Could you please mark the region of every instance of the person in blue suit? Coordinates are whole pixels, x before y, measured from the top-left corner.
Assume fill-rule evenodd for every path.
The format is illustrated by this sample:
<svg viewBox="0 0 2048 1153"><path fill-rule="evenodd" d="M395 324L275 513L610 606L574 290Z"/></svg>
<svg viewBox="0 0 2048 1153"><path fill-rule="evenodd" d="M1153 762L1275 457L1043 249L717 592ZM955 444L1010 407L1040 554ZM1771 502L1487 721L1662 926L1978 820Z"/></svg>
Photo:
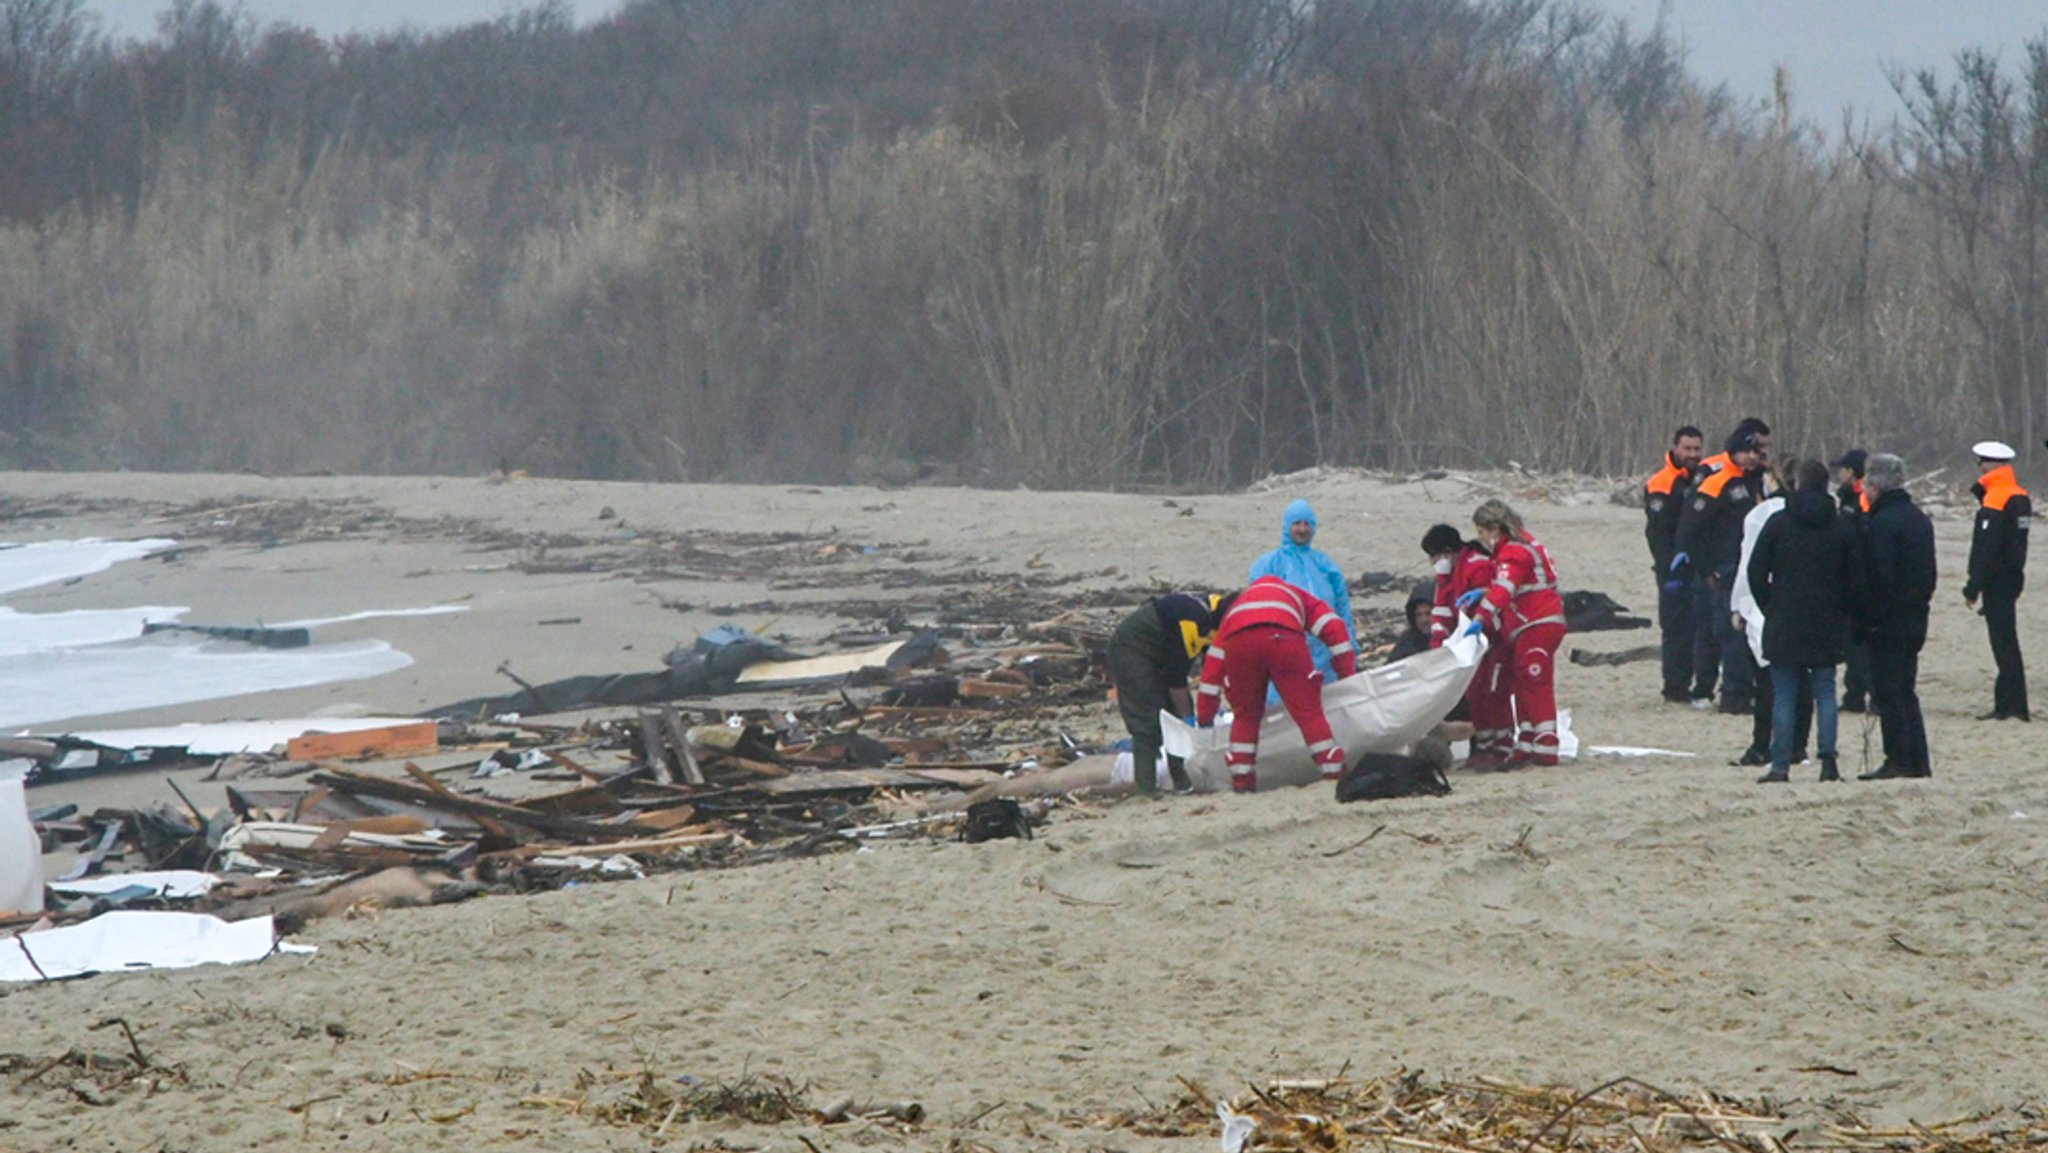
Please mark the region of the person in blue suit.
<svg viewBox="0 0 2048 1153"><path fill-rule="evenodd" d="M1332 557L1311 545L1317 531L1317 517L1309 501L1298 499L1288 505L1283 516L1280 547L1259 557L1250 567L1248 581L1255 581L1265 576L1275 576L1325 601L1349 630L1354 628L1351 603L1346 578ZM1315 664L1327 683L1337 680L1330 650L1311 635L1309 645Z"/></svg>

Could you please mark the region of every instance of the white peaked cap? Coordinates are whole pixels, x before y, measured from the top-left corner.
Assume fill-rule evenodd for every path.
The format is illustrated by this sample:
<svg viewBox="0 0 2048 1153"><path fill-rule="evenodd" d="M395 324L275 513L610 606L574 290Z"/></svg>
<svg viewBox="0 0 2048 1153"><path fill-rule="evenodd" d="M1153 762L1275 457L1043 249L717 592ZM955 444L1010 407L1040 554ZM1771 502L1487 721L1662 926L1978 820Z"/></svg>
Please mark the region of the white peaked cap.
<svg viewBox="0 0 2048 1153"><path fill-rule="evenodd" d="M2011 446L1999 441L1984 441L1973 444L1972 451L1979 460L1988 461L2009 461L2015 459L2016 453Z"/></svg>

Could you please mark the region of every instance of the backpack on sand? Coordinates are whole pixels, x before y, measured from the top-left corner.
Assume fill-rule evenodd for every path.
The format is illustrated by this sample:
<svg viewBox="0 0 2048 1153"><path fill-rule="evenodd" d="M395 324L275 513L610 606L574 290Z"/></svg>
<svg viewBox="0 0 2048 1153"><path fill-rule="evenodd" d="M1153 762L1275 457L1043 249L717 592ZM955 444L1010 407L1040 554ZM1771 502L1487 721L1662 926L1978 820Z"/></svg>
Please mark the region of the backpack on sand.
<svg viewBox="0 0 2048 1153"><path fill-rule="evenodd" d="M1453 790L1441 769L1433 762L1417 757L1395 754L1367 753L1336 784L1336 798L1340 803L1418 796L1447 796Z"/></svg>
<svg viewBox="0 0 2048 1153"><path fill-rule="evenodd" d="M996 798L974 803L967 808L959 836L960 840L970 843L977 843L995 839L1011 838L1032 839L1032 832L1028 818L1020 804L1016 800L1008 798Z"/></svg>

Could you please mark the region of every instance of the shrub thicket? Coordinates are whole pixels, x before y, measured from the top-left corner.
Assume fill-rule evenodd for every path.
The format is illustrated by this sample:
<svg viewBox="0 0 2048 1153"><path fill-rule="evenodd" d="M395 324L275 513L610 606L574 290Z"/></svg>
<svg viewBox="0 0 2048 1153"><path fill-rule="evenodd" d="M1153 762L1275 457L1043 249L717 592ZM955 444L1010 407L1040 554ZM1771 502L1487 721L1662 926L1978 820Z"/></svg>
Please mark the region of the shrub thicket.
<svg viewBox="0 0 2048 1153"><path fill-rule="evenodd" d="M251 22L203 0L174 0L152 40L114 45L95 36L79 0L0 0L0 462L17 466L467 472L505 464L564 476L835 481L906 461L995 484L1220 486L1318 462L1395 467L1504 463L1618 473L1642 468L1673 425L1763 413L1802 455L1866 443L1931 462L1986 434L2032 447L2048 393L2048 39L2009 74L1973 52L1948 73L1898 77L1898 120L1830 134L1691 80L1672 48L1549 0L647 0L585 28L548 3L467 29L333 40Z"/></svg>

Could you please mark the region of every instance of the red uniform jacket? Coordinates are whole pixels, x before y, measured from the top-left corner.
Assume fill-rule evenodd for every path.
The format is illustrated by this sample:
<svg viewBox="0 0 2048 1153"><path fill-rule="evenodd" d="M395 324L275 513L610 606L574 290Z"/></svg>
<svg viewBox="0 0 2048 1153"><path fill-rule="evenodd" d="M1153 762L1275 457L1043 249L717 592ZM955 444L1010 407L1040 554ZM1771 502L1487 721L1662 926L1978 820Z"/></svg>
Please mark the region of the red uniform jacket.
<svg viewBox="0 0 2048 1153"><path fill-rule="evenodd" d="M1565 617L1556 569L1546 549L1538 541L1509 539L1502 542L1494 556L1496 574L1474 616L1502 639L1510 639L1532 625L1547 622L1565 623Z"/></svg>
<svg viewBox="0 0 2048 1153"><path fill-rule="evenodd" d="M1495 575L1495 562L1492 556L1476 546L1468 545L1460 548L1453 560L1451 573L1437 575L1434 604L1431 616L1431 647L1442 647L1456 621L1455 603L1459 597L1472 590L1486 588L1493 582Z"/></svg>
<svg viewBox="0 0 2048 1153"><path fill-rule="evenodd" d="M1197 721L1204 726L1212 722L1217 712L1222 692L1227 651L1233 636L1253 628L1278 627L1306 635L1312 633L1331 650L1334 666L1341 678L1357 673L1356 653L1348 623L1342 621L1331 607L1317 597L1276 577L1266 576L1254 582L1238 596L1220 624L1203 664L1196 706Z"/></svg>

